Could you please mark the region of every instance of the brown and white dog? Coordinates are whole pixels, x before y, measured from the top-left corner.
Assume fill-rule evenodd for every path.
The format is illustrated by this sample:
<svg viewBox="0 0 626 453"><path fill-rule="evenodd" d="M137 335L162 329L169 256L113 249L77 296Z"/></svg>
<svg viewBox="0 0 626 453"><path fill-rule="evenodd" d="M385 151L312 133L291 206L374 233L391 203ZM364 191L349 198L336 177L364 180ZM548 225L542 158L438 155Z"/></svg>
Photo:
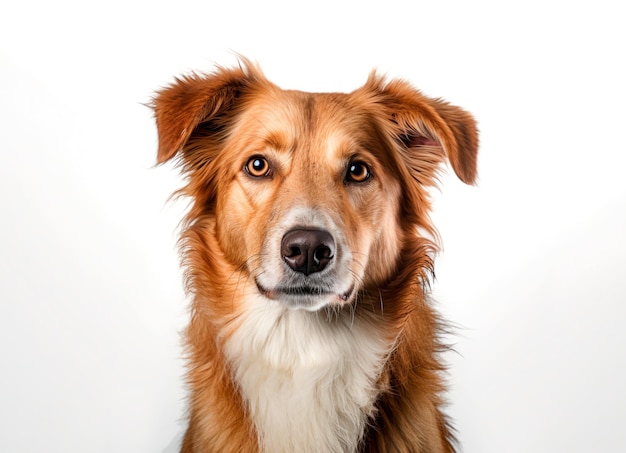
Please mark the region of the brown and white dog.
<svg viewBox="0 0 626 453"><path fill-rule="evenodd" d="M190 324L186 333L189 366L188 381L191 390L189 421L182 452L264 452L268 453L385 452L454 452L453 437L442 411L443 367L439 357L441 324L428 299L428 286L432 271L436 232L430 221L428 188L435 185L439 166L447 159L462 182L475 182L478 134L472 115L441 100L427 98L404 81L388 81L372 72L364 86L350 93L311 93L283 90L267 80L257 66L244 59L238 68L220 68L210 75L186 75L158 93L153 102L159 137L158 162L163 163L177 155L188 183L178 192L192 200L183 224L181 245L187 288L193 298Z"/></svg>

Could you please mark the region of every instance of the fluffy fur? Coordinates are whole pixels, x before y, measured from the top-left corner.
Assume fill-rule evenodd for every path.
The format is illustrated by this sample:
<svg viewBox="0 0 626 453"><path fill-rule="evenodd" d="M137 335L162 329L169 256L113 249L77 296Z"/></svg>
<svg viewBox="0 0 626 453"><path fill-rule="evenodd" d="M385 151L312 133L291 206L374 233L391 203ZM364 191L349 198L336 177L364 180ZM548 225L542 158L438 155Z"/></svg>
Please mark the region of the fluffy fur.
<svg viewBox="0 0 626 453"><path fill-rule="evenodd" d="M190 403L189 422L182 452L453 452L453 437L446 418L441 411L443 386L439 336L441 325L427 298L436 233L429 216L428 188L435 185L438 167L447 159L460 179L471 185L476 177L477 133L472 115L440 100L428 98L402 80L388 81L372 72L365 85L351 93L310 93L282 90L264 78L259 68L244 59L239 67L183 77L159 92L153 101L159 136L158 163L177 157L188 182L178 193L192 201L183 224L181 246L187 289L192 297L191 320L186 334L189 368ZM285 244L294 231L303 245ZM314 245L308 249L312 230Z"/></svg>

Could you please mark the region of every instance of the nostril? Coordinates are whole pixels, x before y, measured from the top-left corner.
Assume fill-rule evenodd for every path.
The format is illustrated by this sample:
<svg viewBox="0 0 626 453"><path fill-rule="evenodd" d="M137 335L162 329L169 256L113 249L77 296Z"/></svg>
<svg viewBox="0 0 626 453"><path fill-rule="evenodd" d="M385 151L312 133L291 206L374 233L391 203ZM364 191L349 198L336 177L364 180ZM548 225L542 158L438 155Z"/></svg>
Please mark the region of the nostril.
<svg viewBox="0 0 626 453"><path fill-rule="evenodd" d="M287 257L294 257L302 254L302 252L299 247L292 246L294 247L290 247L287 253L287 254L284 255Z"/></svg>
<svg viewBox="0 0 626 453"><path fill-rule="evenodd" d="M326 246L321 246L314 250L314 256L315 260L319 262L323 260L328 260L332 258L332 253L331 249Z"/></svg>

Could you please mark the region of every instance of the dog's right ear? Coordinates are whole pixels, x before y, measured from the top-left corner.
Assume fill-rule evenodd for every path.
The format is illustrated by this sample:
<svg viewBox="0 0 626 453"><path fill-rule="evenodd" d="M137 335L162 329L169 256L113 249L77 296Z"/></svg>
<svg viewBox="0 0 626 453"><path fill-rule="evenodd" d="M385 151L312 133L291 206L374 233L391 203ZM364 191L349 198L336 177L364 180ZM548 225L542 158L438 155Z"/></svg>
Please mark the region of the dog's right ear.
<svg viewBox="0 0 626 453"><path fill-rule="evenodd" d="M228 109L232 107L239 96L255 82L266 81L259 67L242 58L238 67L230 69L220 68L212 74L206 75L193 74L177 79L174 83L158 92L153 101L152 105L155 115L158 133L158 147L157 162L160 164L172 158L187 142L198 125L225 113Z"/></svg>

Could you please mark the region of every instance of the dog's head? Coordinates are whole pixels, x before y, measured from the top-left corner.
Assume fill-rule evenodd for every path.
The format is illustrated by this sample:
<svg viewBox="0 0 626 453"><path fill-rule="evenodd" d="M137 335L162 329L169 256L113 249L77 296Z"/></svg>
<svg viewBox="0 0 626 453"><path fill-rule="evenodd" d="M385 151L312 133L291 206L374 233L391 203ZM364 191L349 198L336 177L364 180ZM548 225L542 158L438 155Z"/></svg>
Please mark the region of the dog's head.
<svg viewBox="0 0 626 453"><path fill-rule="evenodd" d="M473 118L460 108L426 97L401 80L388 82L373 73L364 86L349 94L284 91L266 80L258 68L246 61L236 69L220 69L212 75L183 77L157 95L154 102L159 138L158 163L164 162L178 154L189 183L182 192L194 199L186 226L196 230L196 247L202 241L205 255L218 255L261 295L293 307L315 310L325 306L340 306L354 301L358 293L384 285L406 266L420 266L402 254L409 247L420 247L426 264L429 243L420 236L435 234L428 217L430 206L426 188L435 184L438 168L447 159L461 180L473 184L476 174L477 134Z"/></svg>

